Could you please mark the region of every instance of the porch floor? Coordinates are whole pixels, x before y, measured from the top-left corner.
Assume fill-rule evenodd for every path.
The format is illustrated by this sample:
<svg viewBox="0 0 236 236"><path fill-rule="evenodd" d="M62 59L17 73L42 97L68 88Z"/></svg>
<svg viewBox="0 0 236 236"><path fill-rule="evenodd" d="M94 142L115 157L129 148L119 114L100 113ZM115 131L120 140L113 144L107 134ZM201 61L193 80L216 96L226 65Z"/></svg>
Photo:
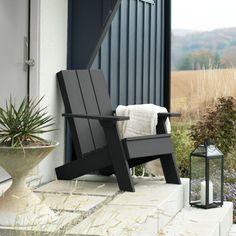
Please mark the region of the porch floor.
<svg viewBox="0 0 236 236"><path fill-rule="evenodd" d="M35 193L57 214L57 220L50 224L28 228L24 227L12 228L8 228L0 227L0 235L8 236L21 235L65 235L70 236L77 235L116 236L114 235L124 236L129 235L136 236L153 236L157 235L180 236L190 235L205 236L227 236L232 225L232 203L226 202L222 208L218 208L207 210L192 208L188 206L188 179L182 179L182 185L167 184L163 181L152 178L134 178L136 192L132 193L119 191L118 186L114 177L107 177L87 175L78 179L70 181L54 181L35 189Z"/></svg>

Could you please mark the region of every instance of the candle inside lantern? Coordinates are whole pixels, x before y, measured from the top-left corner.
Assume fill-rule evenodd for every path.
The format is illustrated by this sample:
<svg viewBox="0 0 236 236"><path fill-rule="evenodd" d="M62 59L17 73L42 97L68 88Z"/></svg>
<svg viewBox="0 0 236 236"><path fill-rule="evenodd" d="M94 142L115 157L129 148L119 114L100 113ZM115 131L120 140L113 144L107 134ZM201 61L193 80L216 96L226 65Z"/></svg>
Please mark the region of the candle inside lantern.
<svg viewBox="0 0 236 236"><path fill-rule="evenodd" d="M202 181L201 184L201 203L202 205L206 205L206 181ZM209 204L212 204L213 202L213 185L211 181L209 181Z"/></svg>

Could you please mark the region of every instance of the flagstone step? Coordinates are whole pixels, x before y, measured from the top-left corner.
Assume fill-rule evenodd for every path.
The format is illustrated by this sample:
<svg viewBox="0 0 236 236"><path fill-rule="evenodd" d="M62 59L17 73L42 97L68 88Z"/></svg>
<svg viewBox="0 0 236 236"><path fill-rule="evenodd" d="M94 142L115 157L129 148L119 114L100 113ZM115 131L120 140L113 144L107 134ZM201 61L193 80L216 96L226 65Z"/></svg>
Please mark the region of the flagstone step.
<svg viewBox="0 0 236 236"><path fill-rule="evenodd" d="M38 224L35 220L35 225L29 226L0 226L0 235L3 236L54 236L62 236L66 234L64 232L74 224L80 220L78 219L82 216L80 214L76 213L62 212L58 212L60 213L57 213L54 220L45 224Z"/></svg>
<svg viewBox="0 0 236 236"><path fill-rule="evenodd" d="M98 236L114 236L118 235L143 236L164 236L192 236L234 236L236 231L234 227L230 228L232 224L232 203L225 202L223 207L207 210L193 208L188 206L189 192L189 183L187 179L182 179L182 185L167 184L155 178L134 178L135 188L136 192L132 193L119 191L115 177L83 176L85 177L70 181L54 181L38 188L34 191L45 203L59 215L58 219L54 223L47 226L40 226L31 228L14 228L0 227L0 234L5 236L9 235L14 236L23 231L26 235L55 235L60 236L64 235L71 236L77 235ZM9 186L5 184L5 189Z"/></svg>
<svg viewBox="0 0 236 236"><path fill-rule="evenodd" d="M157 235L164 226L184 207L185 197L185 190L188 186L188 183L184 180L182 185L167 184L162 181L158 181L143 179L135 179L135 193L126 192L120 193L111 201L89 216L84 220L75 226L68 230L66 235L103 235L101 236L110 235L128 235L135 236L133 235L141 236L139 235L152 236Z"/></svg>
<svg viewBox="0 0 236 236"><path fill-rule="evenodd" d="M53 193L76 194L84 195L105 196L109 196L111 197L116 195L119 191L118 185L116 181L115 183L109 182L103 182L77 181L56 180L42 186L35 190L35 192Z"/></svg>
<svg viewBox="0 0 236 236"><path fill-rule="evenodd" d="M231 228L230 229L228 236L236 236L236 224L233 224Z"/></svg>
<svg viewBox="0 0 236 236"><path fill-rule="evenodd" d="M185 207L177 214L173 220L169 222L167 226L162 229L159 235L162 236L228 236L229 231L232 225L233 204L230 202L224 202L223 207L215 208L206 210L192 207Z"/></svg>

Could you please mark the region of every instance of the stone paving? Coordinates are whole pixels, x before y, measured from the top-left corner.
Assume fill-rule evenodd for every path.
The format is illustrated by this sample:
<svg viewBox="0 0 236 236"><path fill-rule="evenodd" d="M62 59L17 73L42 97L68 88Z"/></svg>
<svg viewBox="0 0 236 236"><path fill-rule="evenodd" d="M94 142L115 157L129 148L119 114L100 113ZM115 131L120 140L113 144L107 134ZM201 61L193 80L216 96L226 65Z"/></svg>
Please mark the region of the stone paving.
<svg viewBox="0 0 236 236"><path fill-rule="evenodd" d="M187 236L191 235L202 236L226 236L232 223L232 203L225 203L224 207L207 211L199 209L192 208L188 206L188 198L189 184L187 179L182 179L182 185L166 184L165 181L155 178L140 178L134 177L135 189L134 193L119 191L115 177L105 177L88 175L71 181L54 181L35 189L35 192L42 200L46 204L55 211L56 215L55 221L46 225L40 225L32 227L24 227L12 228L0 227L0 235L7 236L30 235L60 236L64 235L69 236L81 235L94 236L155 236L159 235L164 236ZM230 236L235 235L233 228Z"/></svg>
<svg viewBox="0 0 236 236"><path fill-rule="evenodd" d="M176 236L174 235L205 236L227 236L230 229L232 225L232 219L233 207L231 202L225 202L222 208L213 208L208 210L196 208L191 207L187 206L182 209L173 220L168 223L162 231L161 229L161 235Z"/></svg>
<svg viewBox="0 0 236 236"><path fill-rule="evenodd" d="M236 236L236 224L234 224L231 228L230 233L229 231L229 236Z"/></svg>
<svg viewBox="0 0 236 236"><path fill-rule="evenodd" d="M11 231L11 235L19 235L19 232L28 232L30 236L36 231L41 233L40 235L51 233L50 235L144 235L157 235L159 229L165 225L183 206L184 189L183 185L177 185L167 184L163 181L151 178L134 178L136 193L120 192L115 177L87 176L84 177L70 181L53 181L36 189L35 192L42 200L56 212L58 216L56 221L49 225L24 228L0 228L0 233L4 233L4 236Z"/></svg>

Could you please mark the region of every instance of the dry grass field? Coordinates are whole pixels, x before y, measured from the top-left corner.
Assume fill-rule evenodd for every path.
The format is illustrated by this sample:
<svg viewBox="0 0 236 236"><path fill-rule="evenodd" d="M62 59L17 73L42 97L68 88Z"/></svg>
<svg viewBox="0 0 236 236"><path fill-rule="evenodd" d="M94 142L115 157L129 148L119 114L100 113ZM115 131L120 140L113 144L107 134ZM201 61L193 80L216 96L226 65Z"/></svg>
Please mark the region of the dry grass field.
<svg viewBox="0 0 236 236"><path fill-rule="evenodd" d="M197 117L199 111L205 108L209 104L213 103L218 97L225 96L232 96L236 99L236 69L208 69L210 70L187 71L178 71L172 72L171 81L171 110L176 111L180 111L183 113L190 113Z"/></svg>
<svg viewBox="0 0 236 236"><path fill-rule="evenodd" d="M194 146L193 140L190 136L191 126L202 117L200 116L205 113L208 106L214 104L219 97L226 96L231 96L236 98L236 69L208 69L210 70L188 71L180 71L172 72L171 83L172 94L171 97L171 111L181 111L182 115L180 119L172 122L173 131L173 139L174 141L178 165L181 175L181 176L189 177L189 153L193 150ZM225 178L224 197L229 201L233 201L234 205L234 225L236 222L236 198L235 200L236 182L235 173L236 153L234 144L232 142L231 151L225 154L224 161ZM219 126L215 126L221 134L224 133L224 135L220 135L217 141L222 144L229 143L232 136L223 130L219 130ZM201 128L203 131L209 128L203 124Z"/></svg>

